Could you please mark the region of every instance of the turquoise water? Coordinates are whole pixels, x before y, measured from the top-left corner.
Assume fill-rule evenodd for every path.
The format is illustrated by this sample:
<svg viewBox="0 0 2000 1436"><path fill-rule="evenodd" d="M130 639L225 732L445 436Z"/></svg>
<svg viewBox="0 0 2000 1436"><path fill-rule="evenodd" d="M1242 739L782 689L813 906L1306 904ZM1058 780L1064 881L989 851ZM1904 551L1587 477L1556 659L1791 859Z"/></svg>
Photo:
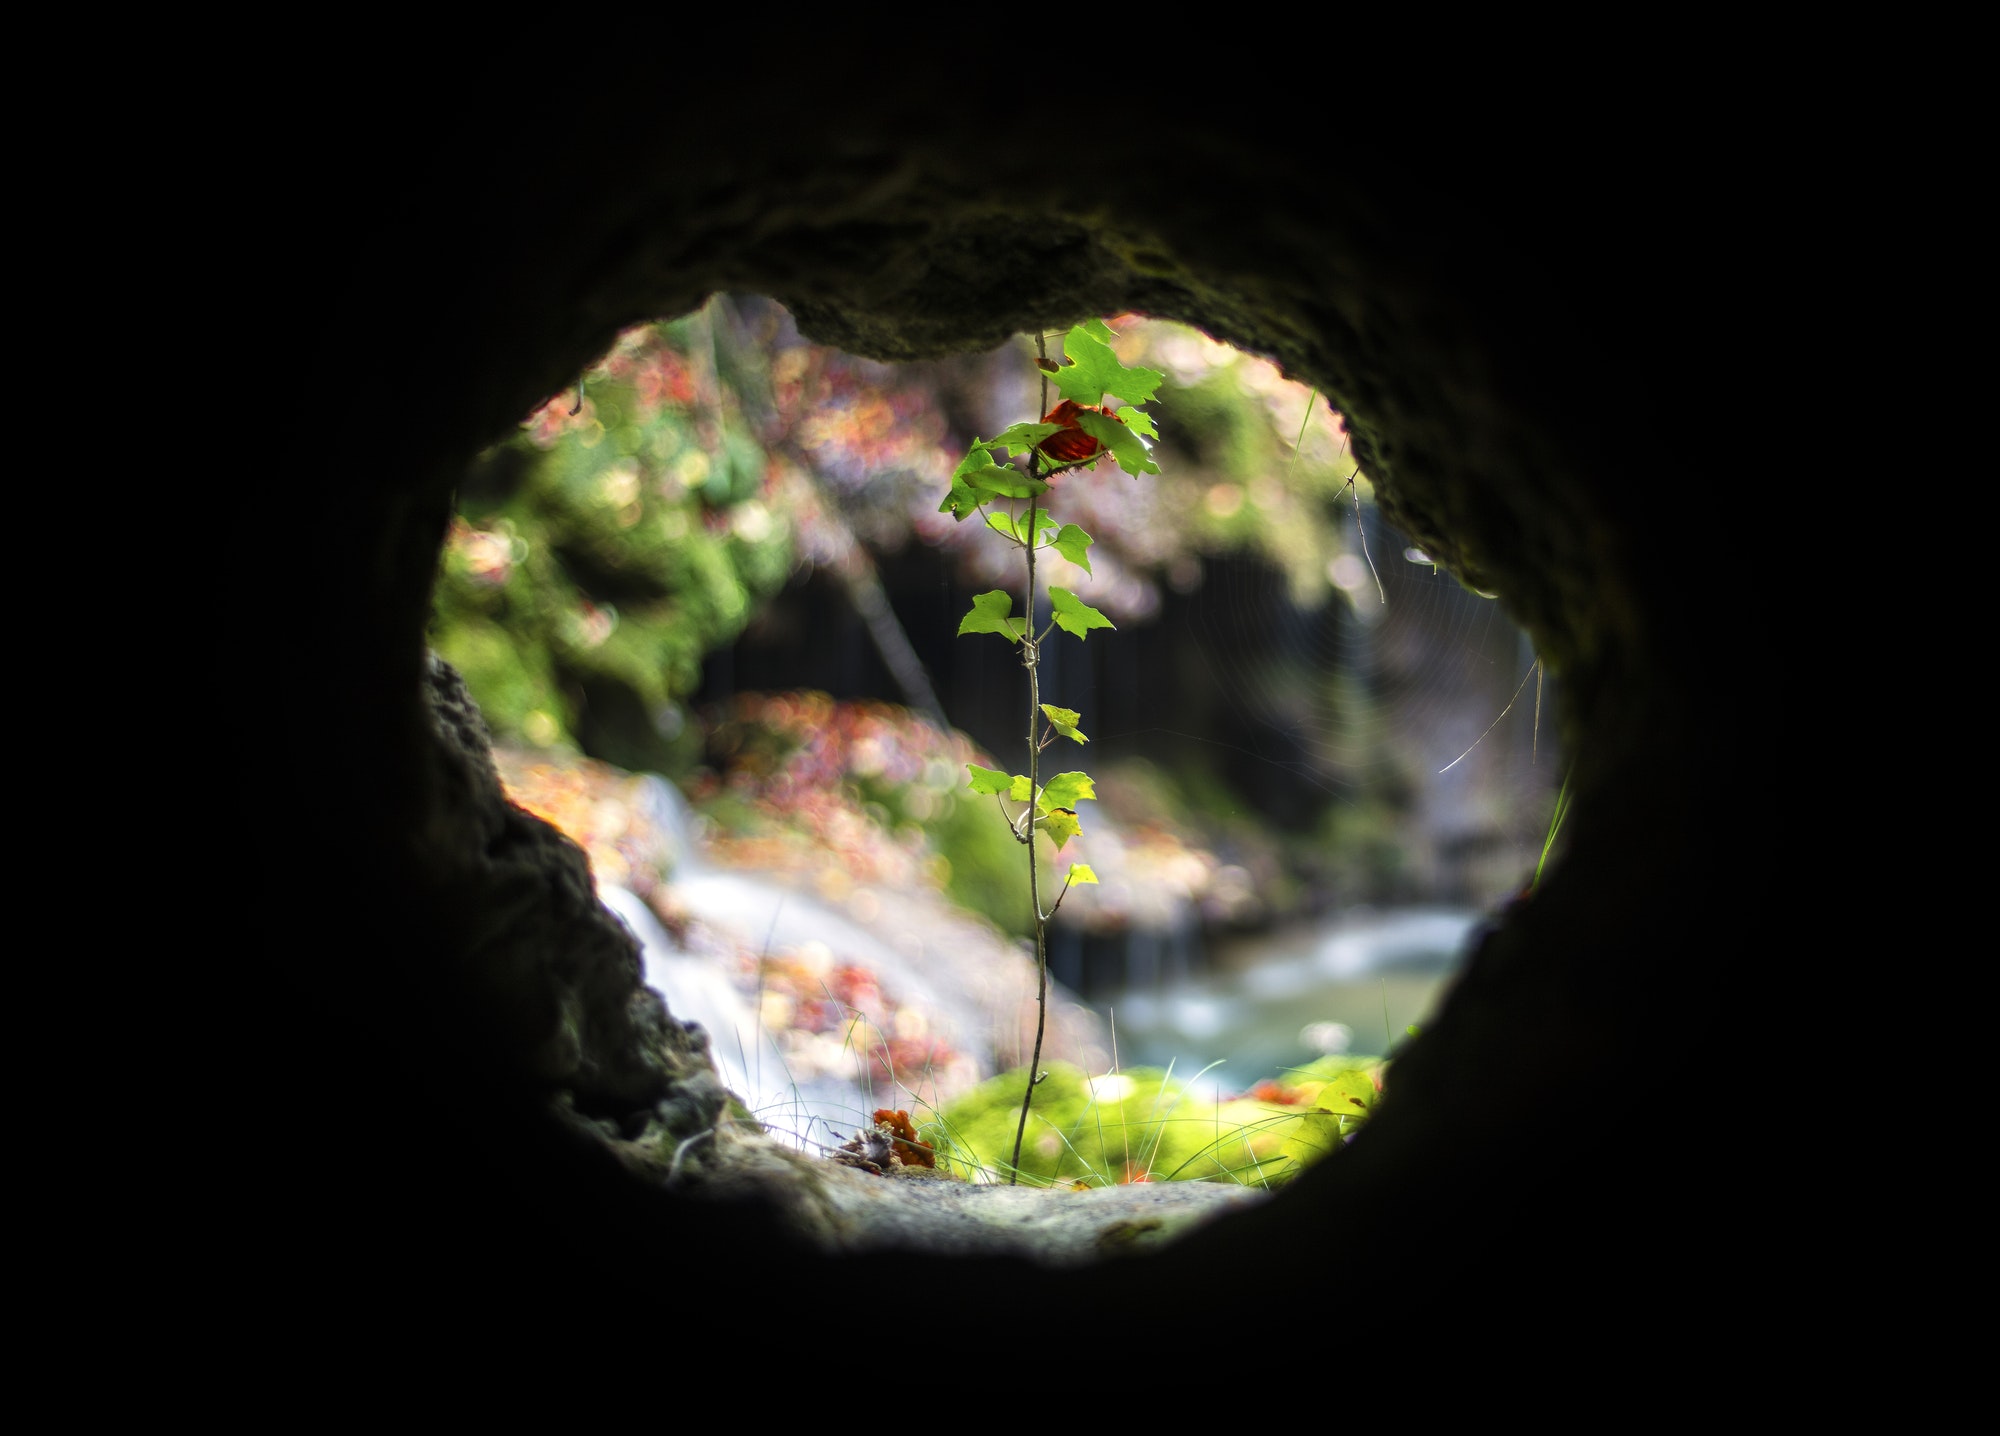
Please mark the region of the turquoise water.
<svg viewBox="0 0 2000 1436"><path fill-rule="evenodd" d="M1093 1005L1115 1025L1120 1065L1173 1066L1177 1075L1191 1075L1211 1063L1222 1062L1204 1081L1237 1090L1329 1053L1381 1054L1402 1039L1408 1026L1425 1022L1459 970L1481 915L1458 909L1424 908L1349 913L1332 923L1218 946L1212 974L1200 979L1106 995Z"/></svg>

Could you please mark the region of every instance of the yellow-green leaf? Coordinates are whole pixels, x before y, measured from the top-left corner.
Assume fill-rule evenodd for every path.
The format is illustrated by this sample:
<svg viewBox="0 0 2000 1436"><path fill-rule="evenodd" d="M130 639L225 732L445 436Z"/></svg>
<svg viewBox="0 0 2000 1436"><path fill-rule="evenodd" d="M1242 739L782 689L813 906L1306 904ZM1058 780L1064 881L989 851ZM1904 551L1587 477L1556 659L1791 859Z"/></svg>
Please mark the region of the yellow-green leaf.
<svg viewBox="0 0 2000 1436"><path fill-rule="evenodd" d="M1300 1114L1298 1118L1273 1124L1273 1128L1286 1136L1280 1152L1304 1166L1330 1155L1340 1148L1342 1132L1337 1118L1322 1112L1313 1111Z"/></svg>
<svg viewBox="0 0 2000 1436"><path fill-rule="evenodd" d="M1059 774L1044 786L1038 802L1043 811L1058 809L1073 809L1078 801L1095 798L1093 780L1080 770Z"/></svg>
<svg viewBox="0 0 2000 1436"><path fill-rule="evenodd" d="M1059 851L1070 838L1080 833L1080 825L1073 811L1068 809L1056 809L1040 821L1041 827L1050 837Z"/></svg>
<svg viewBox="0 0 2000 1436"><path fill-rule="evenodd" d="M1061 708L1047 704L1041 704L1042 711L1047 715L1050 725L1056 732L1081 744L1088 742L1088 738L1077 727L1080 717L1078 711Z"/></svg>
<svg viewBox="0 0 2000 1436"><path fill-rule="evenodd" d="M1067 880L1068 884L1098 884L1099 880L1093 869L1088 864L1074 863L1068 871Z"/></svg>
<svg viewBox="0 0 2000 1436"><path fill-rule="evenodd" d="M1371 1110L1378 1096L1367 1072L1362 1070L1341 1071L1321 1086L1311 1100L1318 1109L1340 1116L1359 1116Z"/></svg>

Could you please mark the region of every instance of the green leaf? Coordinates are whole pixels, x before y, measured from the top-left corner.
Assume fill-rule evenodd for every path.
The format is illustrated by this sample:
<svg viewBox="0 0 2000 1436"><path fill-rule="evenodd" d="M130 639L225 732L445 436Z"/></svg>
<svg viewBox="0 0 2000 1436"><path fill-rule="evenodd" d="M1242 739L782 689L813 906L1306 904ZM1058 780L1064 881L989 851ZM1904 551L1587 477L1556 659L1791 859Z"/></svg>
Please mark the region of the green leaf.
<svg viewBox="0 0 2000 1436"><path fill-rule="evenodd" d="M1097 440L1111 452L1119 467L1132 476L1161 472L1143 441L1125 424L1112 417L1092 412L1079 412L1075 417L1081 430Z"/></svg>
<svg viewBox="0 0 2000 1436"><path fill-rule="evenodd" d="M1031 478L1019 469L994 462L987 443L975 443L953 472L952 485L954 494L962 487L982 496L1026 497L1046 492L1046 482Z"/></svg>
<svg viewBox="0 0 2000 1436"><path fill-rule="evenodd" d="M1084 321L1077 327L1099 339L1108 345L1116 338L1115 333L1109 327L1107 322L1101 318L1093 318Z"/></svg>
<svg viewBox="0 0 2000 1436"><path fill-rule="evenodd" d="M1029 453L1041 442L1062 429L1060 424L1037 422L1021 422L1010 426L994 439L977 443L974 448L985 450L1005 450L1010 456Z"/></svg>
<svg viewBox="0 0 2000 1436"><path fill-rule="evenodd" d="M1051 546L1063 557L1083 568L1088 573L1093 572L1087 555L1087 550L1094 542L1093 538L1074 523L1062 525Z"/></svg>
<svg viewBox="0 0 2000 1436"><path fill-rule="evenodd" d="M971 472L995 465L995 460L989 450L990 445L976 440L956 467L954 474L955 481L962 478Z"/></svg>
<svg viewBox="0 0 2000 1436"><path fill-rule="evenodd" d="M1018 542L1026 542L1029 517L1026 513L1012 514L999 510L986 513L986 523L995 531ZM1042 532L1057 525L1058 521L1046 509L1038 507L1033 511L1038 538Z"/></svg>
<svg viewBox="0 0 2000 1436"><path fill-rule="evenodd" d="M1043 703L1040 708L1048 717L1050 725L1056 732L1081 744L1088 742L1087 736L1081 733L1076 726L1080 717L1078 711L1061 708Z"/></svg>
<svg viewBox="0 0 2000 1436"><path fill-rule="evenodd" d="M1068 871L1066 880L1069 885L1082 884L1098 884L1099 880L1093 869L1088 864L1074 863Z"/></svg>
<svg viewBox="0 0 2000 1436"><path fill-rule="evenodd" d="M1070 838L1081 832L1080 824L1072 810L1058 809L1039 821L1041 828L1053 841L1059 851Z"/></svg>
<svg viewBox="0 0 2000 1436"><path fill-rule="evenodd" d="M972 513L976 512L982 500L981 495L955 475L948 494L938 507L938 512L951 514L957 522L961 522Z"/></svg>
<svg viewBox="0 0 2000 1436"><path fill-rule="evenodd" d="M1044 812L1060 809L1073 809L1078 801L1095 798L1094 784L1091 778L1081 771L1061 773L1044 785L1037 807Z"/></svg>
<svg viewBox="0 0 2000 1436"><path fill-rule="evenodd" d="M1095 321L1095 333L1090 322L1073 328L1064 339L1064 353L1068 362L1053 377L1063 396L1082 405L1097 406L1106 393L1134 405L1150 401L1165 375L1160 371L1125 366L1110 348L1111 331L1100 321Z"/></svg>
<svg viewBox="0 0 2000 1436"><path fill-rule="evenodd" d="M972 610L962 619L957 631L959 635L984 632L998 633L1016 643L1020 640L1027 628L1026 618L1010 617L1012 597L1003 590L993 590L974 597Z"/></svg>
<svg viewBox="0 0 2000 1436"><path fill-rule="evenodd" d="M1132 431L1149 440L1157 440L1158 432L1152 417L1143 410L1135 407L1124 407L1115 411L1116 417L1123 421Z"/></svg>
<svg viewBox="0 0 2000 1436"><path fill-rule="evenodd" d="M1090 629L1101 627L1115 630L1115 626L1098 610L1084 603L1067 589L1051 586L1050 591L1055 622L1066 631L1084 639ZM962 624L960 632L966 631Z"/></svg>
<svg viewBox="0 0 2000 1436"><path fill-rule="evenodd" d="M1013 782L1012 776L1001 770L985 768L975 764L966 764L971 776L968 785L973 792L983 795L996 795L1007 790Z"/></svg>
<svg viewBox="0 0 2000 1436"><path fill-rule="evenodd" d="M1025 775L1012 775L1009 797L1015 801L1026 802L1030 799L1032 788L1030 781Z"/></svg>
<svg viewBox="0 0 2000 1436"><path fill-rule="evenodd" d="M1045 482L1031 478L1010 466L997 465L984 445L975 443L954 471L949 492L937 511L950 513L960 522L981 505L999 497L1026 497L1047 491Z"/></svg>
<svg viewBox="0 0 2000 1436"><path fill-rule="evenodd" d="M962 465L953 480L954 488L961 484L979 495L982 501L990 501L993 497L1025 498L1045 493L1048 488L1046 481L1033 478L1012 466L993 463L988 455L980 455L986 461L983 466Z"/></svg>

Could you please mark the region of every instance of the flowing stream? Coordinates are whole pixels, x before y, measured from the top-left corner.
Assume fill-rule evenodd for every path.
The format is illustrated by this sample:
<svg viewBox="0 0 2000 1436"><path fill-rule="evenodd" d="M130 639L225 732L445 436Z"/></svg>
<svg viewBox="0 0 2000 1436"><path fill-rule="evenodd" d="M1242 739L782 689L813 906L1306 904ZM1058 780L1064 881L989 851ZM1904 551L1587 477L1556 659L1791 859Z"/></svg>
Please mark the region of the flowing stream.
<svg viewBox="0 0 2000 1436"><path fill-rule="evenodd" d="M599 899L624 922L641 944L645 983L662 994L676 1019L698 1022L709 1035L711 1057L722 1080L775 1135L805 1149L833 1144L868 1121L867 1113L882 1100L864 1084L826 1075L802 1076L790 1070L783 1052L761 1023L754 1004L713 960L686 952L671 939L644 900L617 884L599 883ZM726 872L708 864L693 834L684 798L666 781L651 777L641 789L650 820L674 842L677 857L674 886L685 907L698 916L741 932L748 939L782 944L836 932L846 948L882 967L895 963L895 954L813 899L751 874Z"/></svg>
<svg viewBox="0 0 2000 1436"><path fill-rule="evenodd" d="M1014 944L931 894L881 892L868 919L773 875L715 865L694 836L683 799L663 780L651 779L641 789L649 820L675 846L672 898L676 909L728 941L683 945L667 932L644 899L613 883L599 882L599 896L641 943L645 983L662 994L675 1017L699 1023L709 1036L711 1057L724 1083L775 1133L807 1147L830 1146L869 1123L875 1108L916 1108L923 1095L891 1083L877 1053L887 1056L890 1037L938 1040L932 1094L970 1087L997 1052L1005 1066L1017 1062L1004 1035L1034 995L1033 967ZM799 1047L799 1031L771 1034L758 1007L768 995L761 985L747 991L741 964L749 954L798 959L814 952L822 970L866 971L869 989L886 1004L854 1028ZM1052 1027L1094 1023L1087 1010L1071 1001L1052 1014ZM790 1001L774 996L775 1007L789 1015Z"/></svg>
<svg viewBox="0 0 2000 1436"><path fill-rule="evenodd" d="M1464 960L1482 918L1466 908L1353 910L1332 921L1216 945L1206 974L1137 983L1091 1003L1113 1028L1118 1065L1168 1067L1186 1079L1217 1063L1203 1082L1237 1091L1331 1053L1386 1053L1429 1016ZM649 784L648 805L680 851L673 885L684 908L774 951L817 938L878 972L892 985L923 993L945 1022L969 1037L990 1027L994 1003L967 986L962 966L913 936L914 910L899 923L901 944L862 929L827 903L753 873L722 870L706 863L677 792L660 782ZM666 934L644 901L622 888L604 883L599 895L643 944L646 982L663 993L676 1016L703 1024L722 1080L773 1128L806 1146L836 1142L888 1096L828 1074L801 1081L758 1019L755 1004L712 959L684 951Z"/></svg>
<svg viewBox="0 0 2000 1436"><path fill-rule="evenodd" d="M1213 1063L1220 1063L1207 1080L1236 1090L1332 1053L1380 1054L1404 1038L1408 1026L1425 1021L1463 962L1481 915L1444 907L1354 911L1333 922L1218 946L1213 972L1199 979L1108 994L1096 1004L1116 1028L1119 1061L1124 1065L1173 1066L1177 1075L1190 1076Z"/></svg>

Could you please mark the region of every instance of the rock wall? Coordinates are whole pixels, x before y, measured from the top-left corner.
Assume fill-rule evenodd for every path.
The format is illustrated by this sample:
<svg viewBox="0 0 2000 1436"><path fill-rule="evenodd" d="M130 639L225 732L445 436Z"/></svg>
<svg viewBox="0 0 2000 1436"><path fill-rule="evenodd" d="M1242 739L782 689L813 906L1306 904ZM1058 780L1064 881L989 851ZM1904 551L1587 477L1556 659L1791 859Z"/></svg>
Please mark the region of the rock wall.
<svg viewBox="0 0 2000 1436"><path fill-rule="evenodd" d="M1668 434L1700 373L1720 388L1728 371L1706 348L1734 303L1688 260L1693 233L1672 136L1632 130L1618 166L1492 114L1440 146L1340 119L1305 82L1244 99L1128 108L1145 163L1053 135L1029 107L997 123L947 69L915 67L893 88L833 83L811 55L778 49L748 68L656 75L632 66L506 92L442 79L379 97L373 123L317 129L296 164L295 224L269 241L307 365L277 498L245 502L233 556L254 569L281 535L305 547L313 595L257 654L259 690L330 713L307 747L281 732L238 764L291 778L299 833L263 875L263 892L341 894L304 946L266 955L318 1058L287 1106L316 1113L315 1139L278 1186L338 1229L282 1245L302 1282L372 1281L474 1311L566 1294L645 1302L668 1273L721 1301L765 1282L834 1313L856 1272L793 1244L786 1221L748 1197L707 1204L635 1173L592 1136L591 1120L697 1131L716 1104L687 1033L638 991L632 947L593 904L575 852L501 803L461 690L425 656L428 589L462 466L637 319L688 311L719 286L772 294L813 338L889 360L992 344L1019 330L1134 309L1191 322L1319 387L1347 418L1385 509L1425 550L1504 603L1562 675L1564 742L1577 757L1569 860L1490 932L1440 1019L1409 1052L1366 1138L1271 1202L1153 1256L1054 1276L1006 1261L962 1269L939 1257L870 1256L869 1277L985 1293L938 1318L974 1331L1017 1304L1172 1301L1274 1272L1270 1309L1299 1315L1339 1292L1470 1321L1503 1315L1522 1290L1626 1310L1702 1272L1703 1224L1648 1225L1659 1210L1699 1210L1703 1181L1659 1152L1686 1080L1670 1051L1672 995L1725 965L1755 961L1749 929L1713 881L1734 859L1711 808L1726 793L1729 835L1772 823L1756 761L1777 680L1756 662L1767 620L1704 572ZM269 805L253 777L249 821Z"/></svg>

